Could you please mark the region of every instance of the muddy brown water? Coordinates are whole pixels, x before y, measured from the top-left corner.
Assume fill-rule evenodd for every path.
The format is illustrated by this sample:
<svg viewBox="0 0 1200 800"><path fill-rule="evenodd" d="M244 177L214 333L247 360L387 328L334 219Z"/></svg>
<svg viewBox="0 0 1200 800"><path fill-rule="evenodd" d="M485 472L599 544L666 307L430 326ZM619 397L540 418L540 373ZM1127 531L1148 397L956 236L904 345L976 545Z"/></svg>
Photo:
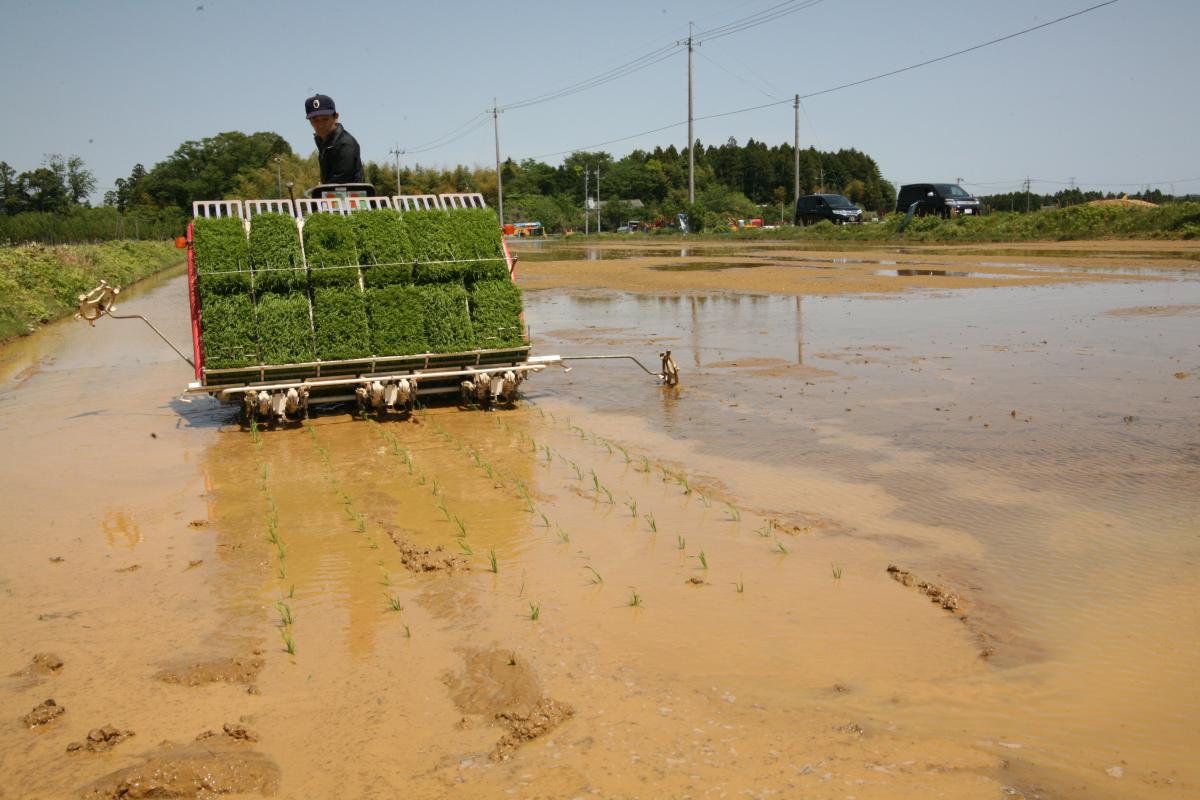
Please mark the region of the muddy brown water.
<svg viewBox="0 0 1200 800"><path fill-rule="evenodd" d="M889 277L887 294L787 293L737 286L739 270L670 275L671 280L729 280L726 290L551 289L526 293L538 353L636 355L647 363L670 347L684 374L680 388L662 389L630 363L583 361L534 377L519 408L494 414L433 407L414 421L360 421L335 408L314 416L310 427L244 433L215 402L177 400L191 371L140 322L60 323L0 350L0 434L6 518L0 545L3 654L0 797L79 796L87 787L112 786L185 752L189 770L229 776L231 791L277 790L278 796L555 797L1192 797L1200 790L1197 592L1200 462L1200 280L1167 276L1040 277L1032 285L947 289L920 276ZM188 336L183 282L176 272L124 293L123 311L145 314L179 343ZM102 723L137 735L106 754L66 752ZM888 575L890 563L958 595L955 612ZM255 743L162 745L245 724L257 732ZM67 711L31 731L19 719L50 696ZM31 678L34 655L50 652L63 666Z"/></svg>

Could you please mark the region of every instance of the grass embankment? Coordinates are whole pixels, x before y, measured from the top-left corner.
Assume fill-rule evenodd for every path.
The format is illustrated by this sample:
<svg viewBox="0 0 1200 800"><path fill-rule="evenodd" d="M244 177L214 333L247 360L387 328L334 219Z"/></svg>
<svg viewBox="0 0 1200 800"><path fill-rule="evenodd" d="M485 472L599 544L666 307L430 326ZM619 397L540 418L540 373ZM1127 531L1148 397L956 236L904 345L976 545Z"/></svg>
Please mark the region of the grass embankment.
<svg viewBox="0 0 1200 800"><path fill-rule="evenodd" d="M146 241L113 241L96 244L51 246L35 244L0 247L0 342L32 332L37 325L51 322L74 312L78 303L78 295L96 286L103 279L114 285L124 287L182 261L185 256L170 242Z"/></svg>
<svg viewBox="0 0 1200 800"><path fill-rule="evenodd" d="M1103 239L1149 239L1184 240L1200 238L1200 203L1178 203L1160 206L1083 205L1030 213L996 212L977 217L959 217L947 220L934 217L914 218L903 232L897 232L904 214L890 214L878 223L836 226L828 221L806 227L784 227L773 230L705 231L691 237L708 238L863 243L956 243L1090 240ZM602 239L628 238L624 235L605 234Z"/></svg>

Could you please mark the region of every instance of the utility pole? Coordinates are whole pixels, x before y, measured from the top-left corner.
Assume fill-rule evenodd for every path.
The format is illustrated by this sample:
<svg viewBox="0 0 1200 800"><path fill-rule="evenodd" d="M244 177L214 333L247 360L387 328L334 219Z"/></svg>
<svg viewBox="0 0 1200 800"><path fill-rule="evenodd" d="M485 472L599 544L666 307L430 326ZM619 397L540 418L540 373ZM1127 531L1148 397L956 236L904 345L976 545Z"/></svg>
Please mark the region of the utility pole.
<svg viewBox="0 0 1200 800"><path fill-rule="evenodd" d="M588 209L589 195L589 190L590 168L584 167L585 181L584 206L585 236L590 232L590 210Z"/></svg>
<svg viewBox="0 0 1200 800"><path fill-rule="evenodd" d="M1030 179L1027 175L1025 182L1026 208L1027 214L1030 210Z"/></svg>
<svg viewBox="0 0 1200 800"><path fill-rule="evenodd" d="M689 20L689 36L686 42L688 50L688 139L689 161L689 204L695 204L694 158L694 148L695 140L693 130L693 60L692 56L694 47L693 34L694 23Z"/></svg>
<svg viewBox="0 0 1200 800"><path fill-rule="evenodd" d="M597 216L597 234L601 233L602 224L601 215L600 181L600 166L598 163L596 170L596 194Z"/></svg>
<svg viewBox="0 0 1200 800"><path fill-rule="evenodd" d="M795 204L799 197L800 187L799 165L800 163L800 126L799 103L799 96L797 92L794 98L794 115L795 119L794 144L794 186L793 203Z"/></svg>
<svg viewBox="0 0 1200 800"><path fill-rule="evenodd" d="M500 144L498 126L498 115L500 112L496 98L494 97L491 111L494 122L495 144L495 151L498 191L498 202L499 220L502 228L504 224L503 193L500 154Z"/></svg>
<svg viewBox="0 0 1200 800"><path fill-rule="evenodd" d="M962 182L963 178L959 177L957 178L956 179L956 184L961 187Z"/></svg>
<svg viewBox="0 0 1200 800"><path fill-rule="evenodd" d="M277 155L273 157L273 158L277 171L277 197L282 198L281 162L281 157Z"/></svg>
<svg viewBox="0 0 1200 800"><path fill-rule="evenodd" d="M388 153L393 155L395 159L396 189L396 194L398 195L402 194L400 187L401 183L400 178L400 156L406 151L399 149L398 142L390 152Z"/></svg>

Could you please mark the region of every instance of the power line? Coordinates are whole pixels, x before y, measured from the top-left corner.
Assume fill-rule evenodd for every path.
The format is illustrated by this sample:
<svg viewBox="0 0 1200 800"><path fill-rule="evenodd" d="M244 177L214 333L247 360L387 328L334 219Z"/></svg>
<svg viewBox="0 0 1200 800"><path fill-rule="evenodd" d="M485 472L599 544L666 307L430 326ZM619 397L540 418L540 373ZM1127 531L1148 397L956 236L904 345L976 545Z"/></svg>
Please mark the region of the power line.
<svg viewBox="0 0 1200 800"><path fill-rule="evenodd" d="M405 154L417 154L440 148L459 140L487 124L488 120L488 113L481 112L457 128L420 146L405 149Z"/></svg>
<svg viewBox="0 0 1200 800"><path fill-rule="evenodd" d="M796 0L788 0L738 20L697 33L696 38L702 41L709 41L721 38L767 23L812 7L825 0L807 0L799 5L795 5Z"/></svg>
<svg viewBox="0 0 1200 800"><path fill-rule="evenodd" d="M859 80L817 91L799 95L801 100L823 95L864 84L937 63L1036 31L1119 2L1119 0L1108 0L1070 14L979 44L924 61ZM579 147L532 157L540 158L583 150L623 141L677 127L687 122L680 122L591 145ZM746 113L793 102L792 98L743 108L696 117L695 120L706 120Z"/></svg>

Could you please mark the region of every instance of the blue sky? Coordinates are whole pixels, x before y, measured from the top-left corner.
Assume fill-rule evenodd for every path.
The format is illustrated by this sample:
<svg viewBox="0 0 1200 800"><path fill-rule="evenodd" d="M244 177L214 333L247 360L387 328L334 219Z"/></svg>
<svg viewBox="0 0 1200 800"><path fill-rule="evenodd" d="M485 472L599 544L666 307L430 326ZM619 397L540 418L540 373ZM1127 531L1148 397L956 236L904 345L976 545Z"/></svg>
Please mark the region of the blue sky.
<svg viewBox="0 0 1200 800"><path fill-rule="evenodd" d="M279 132L302 154L312 151L311 131L302 113L303 98L316 91L332 95L367 159L390 160L389 149L414 150L465 125L465 135L443 146L403 156L404 163L490 165L495 161L492 125L480 115L497 98L502 107L576 83L686 37L689 19L702 31L781 5L781 0L736 3L699 0L414 3L361 0L344 3L266 0L145 0L84 2L0 0L1 39L11 76L0 85L0 106L9 112L0 139L0 158L22 171L39 165L47 153L79 154L97 175L100 195L139 161L150 167L184 142L229 130ZM960 178L979 193L1012 190L1028 175L1036 191L1053 192L1073 180L1082 187L1132 191L1153 182L1165 191L1200 192L1196 75L1200 75L1200 3L1195 0L1123 0L1081 16L938 64L803 101L801 141L821 149L858 148L874 157L893 183ZM694 58L697 117L785 100L773 107L696 122L696 136L705 144L753 138L772 144L793 140L792 95L815 92L940 56L1087 8L1102 0L963 0L958 3L886 0L804 0L795 14L701 44ZM677 48L660 62L618 80L550 102L510 109L500 116L501 155L558 163L567 151L687 120L686 51ZM686 144L686 124L599 148L620 156L635 148Z"/></svg>

